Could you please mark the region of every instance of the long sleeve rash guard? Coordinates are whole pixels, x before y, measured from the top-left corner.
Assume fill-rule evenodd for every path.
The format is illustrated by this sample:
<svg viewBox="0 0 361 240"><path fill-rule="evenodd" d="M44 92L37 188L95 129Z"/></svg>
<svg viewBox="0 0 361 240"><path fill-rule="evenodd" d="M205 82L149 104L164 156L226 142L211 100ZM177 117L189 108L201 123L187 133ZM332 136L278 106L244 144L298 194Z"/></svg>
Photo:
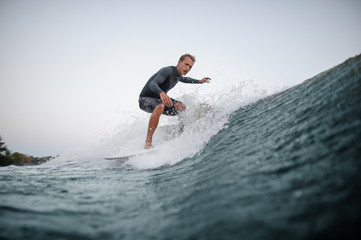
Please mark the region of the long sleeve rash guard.
<svg viewBox="0 0 361 240"><path fill-rule="evenodd" d="M151 77L145 85L143 89L140 94L140 97L146 97L159 98L160 100L160 93L164 91L167 95L167 92L175 86L179 81L185 83L199 83L199 80L193 79L188 77L184 77L178 73L177 68L178 67L173 66L169 66L161 69Z"/></svg>

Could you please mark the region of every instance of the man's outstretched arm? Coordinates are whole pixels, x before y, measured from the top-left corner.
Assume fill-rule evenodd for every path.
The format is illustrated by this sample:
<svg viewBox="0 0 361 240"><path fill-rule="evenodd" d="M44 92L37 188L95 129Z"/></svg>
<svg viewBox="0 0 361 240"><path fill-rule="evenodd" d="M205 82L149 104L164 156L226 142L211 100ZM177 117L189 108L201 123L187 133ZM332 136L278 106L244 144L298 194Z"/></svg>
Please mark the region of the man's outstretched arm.
<svg viewBox="0 0 361 240"><path fill-rule="evenodd" d="M199 83L201 84L206 82L210 82L211 78L207 77L202 78L204 79L198 80L191 78L187 77L183 77L180 81L184 83L197 83L195 84Z"/></svg>

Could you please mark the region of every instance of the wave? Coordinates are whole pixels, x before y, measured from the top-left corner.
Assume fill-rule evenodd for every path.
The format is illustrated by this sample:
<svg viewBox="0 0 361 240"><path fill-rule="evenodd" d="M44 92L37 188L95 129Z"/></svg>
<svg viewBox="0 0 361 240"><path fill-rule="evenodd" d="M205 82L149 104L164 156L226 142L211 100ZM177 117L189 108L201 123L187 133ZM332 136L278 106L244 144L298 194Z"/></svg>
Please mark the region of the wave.
<svg viewBox="0 0 361 240"><path fill-rule="evenodd" d="M360 110L358 102L360 81L359 55L334 68L324 72L304 82L285 91L270 95L266 90L260 89L250 82L243 82L239 85L219 92L211 96L195 97L195 93L185 94L180 98L188 107L185 116L186 122L185 131L181 135L177 133L178 118L162 116L159 127L154 136L154 143L159 149L158 154L154 155L136 157L127 162L127 166L144 169L161 167L167 165L173 165L185 159L197 156L205 158L200 152L210 152L212 157L223 156L228 159L258 159L272 159L281 155L287 156L287 160L281 163L284 169L293 161L323 157L328 156L330 151L344 151L359 135L355 134L355 126L359 126L358 118L351 123L352 116L357 116ZM142 148L144 142L149 116L142 112L138 114L125 114L131 121L119 126L112 136L104 140L101 144L78 151L65 153L53 162L64 164L78 162L82 164L98 164L105 156L118 155ZM345 132L352 132L354 137L346 137ZM307 154L313 152L313 157Z"/></svg>
<svg viewBox="0 0 361 240"><path fill-rule="evenodd" d="M194 98L192 94L181 97L188 106L185 131L180 135L177 131L177 118L164 117L154 139L154 144L160 146L158 154L133 158L124 164L103 160L103 156L116 154L142 147L144 143L148 115L135 115L130 123L121 125L114 135L98 145L84 150L66 154L37 167L23 167L2 168L4 204L0 207L12 220L14 213L21 215L21 209L34 209L33 204L45 210L46 218L39 218L39 212L26 212L22 215L26 222L30 214L35 216L35 226L48 222L53 224L36 228L39 232L63 234L65 229L77 235L92 239L106 238L111 239L127 238L132 239L344 239L356 238L361 235L358 229L361 213L360 202L361 172L361 56L356 56L337 66L285 91L270 95L247 83L203 99ZM7 225L8 231L1 236L10 236L20 225L17 220ZM24 201L17 197L29 193L34 196L33 201L24 202L26 207L18 208ZM26 231L17 239L22 239ZM85 223L81 228L78 223Z"/></svg>

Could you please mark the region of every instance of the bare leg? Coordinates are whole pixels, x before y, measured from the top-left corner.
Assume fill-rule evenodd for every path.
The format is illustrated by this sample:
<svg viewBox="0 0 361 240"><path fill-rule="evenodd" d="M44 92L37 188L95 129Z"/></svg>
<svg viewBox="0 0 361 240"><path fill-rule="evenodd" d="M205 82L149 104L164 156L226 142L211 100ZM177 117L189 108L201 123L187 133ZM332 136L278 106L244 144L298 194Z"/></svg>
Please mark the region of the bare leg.
<svg viewBox="0 0 361 240"><path fill-rule="evenodd" d="M152 114L150 118L148 128L147 135L144 148L146 149L153 148L152 141L152 139L154 132L156 129L158 125L160 116L162 114L164 110L164 105L162 104L158 104L160 105L157 105Z"/></svg>

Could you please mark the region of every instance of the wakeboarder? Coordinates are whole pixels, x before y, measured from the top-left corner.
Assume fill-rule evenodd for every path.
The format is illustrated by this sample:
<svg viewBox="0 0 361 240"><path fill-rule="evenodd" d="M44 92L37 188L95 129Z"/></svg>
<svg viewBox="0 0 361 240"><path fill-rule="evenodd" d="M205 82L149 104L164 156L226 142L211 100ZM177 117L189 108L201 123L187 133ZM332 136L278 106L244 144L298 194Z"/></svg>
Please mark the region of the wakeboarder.
<svg viewBox="0 0 361 240"><path fill-rule="evenodd" d="M175 116L186 110L186 105L182 102L169 97L167 94L169 90L173 88L179 81L185 83L203 84L211 80L208 76L200 80L192 79L194 78L184 77L192 68L195 61L195 57L189 54L183 54L179 60L177 66L170 66L162 68L149 79L145 85L139 96L139 107L146 112L151 113L149 121L146 139L144 148L146 149L153 148L152 139L154 133L158 125L161 114L172 116Z"/></svg>

